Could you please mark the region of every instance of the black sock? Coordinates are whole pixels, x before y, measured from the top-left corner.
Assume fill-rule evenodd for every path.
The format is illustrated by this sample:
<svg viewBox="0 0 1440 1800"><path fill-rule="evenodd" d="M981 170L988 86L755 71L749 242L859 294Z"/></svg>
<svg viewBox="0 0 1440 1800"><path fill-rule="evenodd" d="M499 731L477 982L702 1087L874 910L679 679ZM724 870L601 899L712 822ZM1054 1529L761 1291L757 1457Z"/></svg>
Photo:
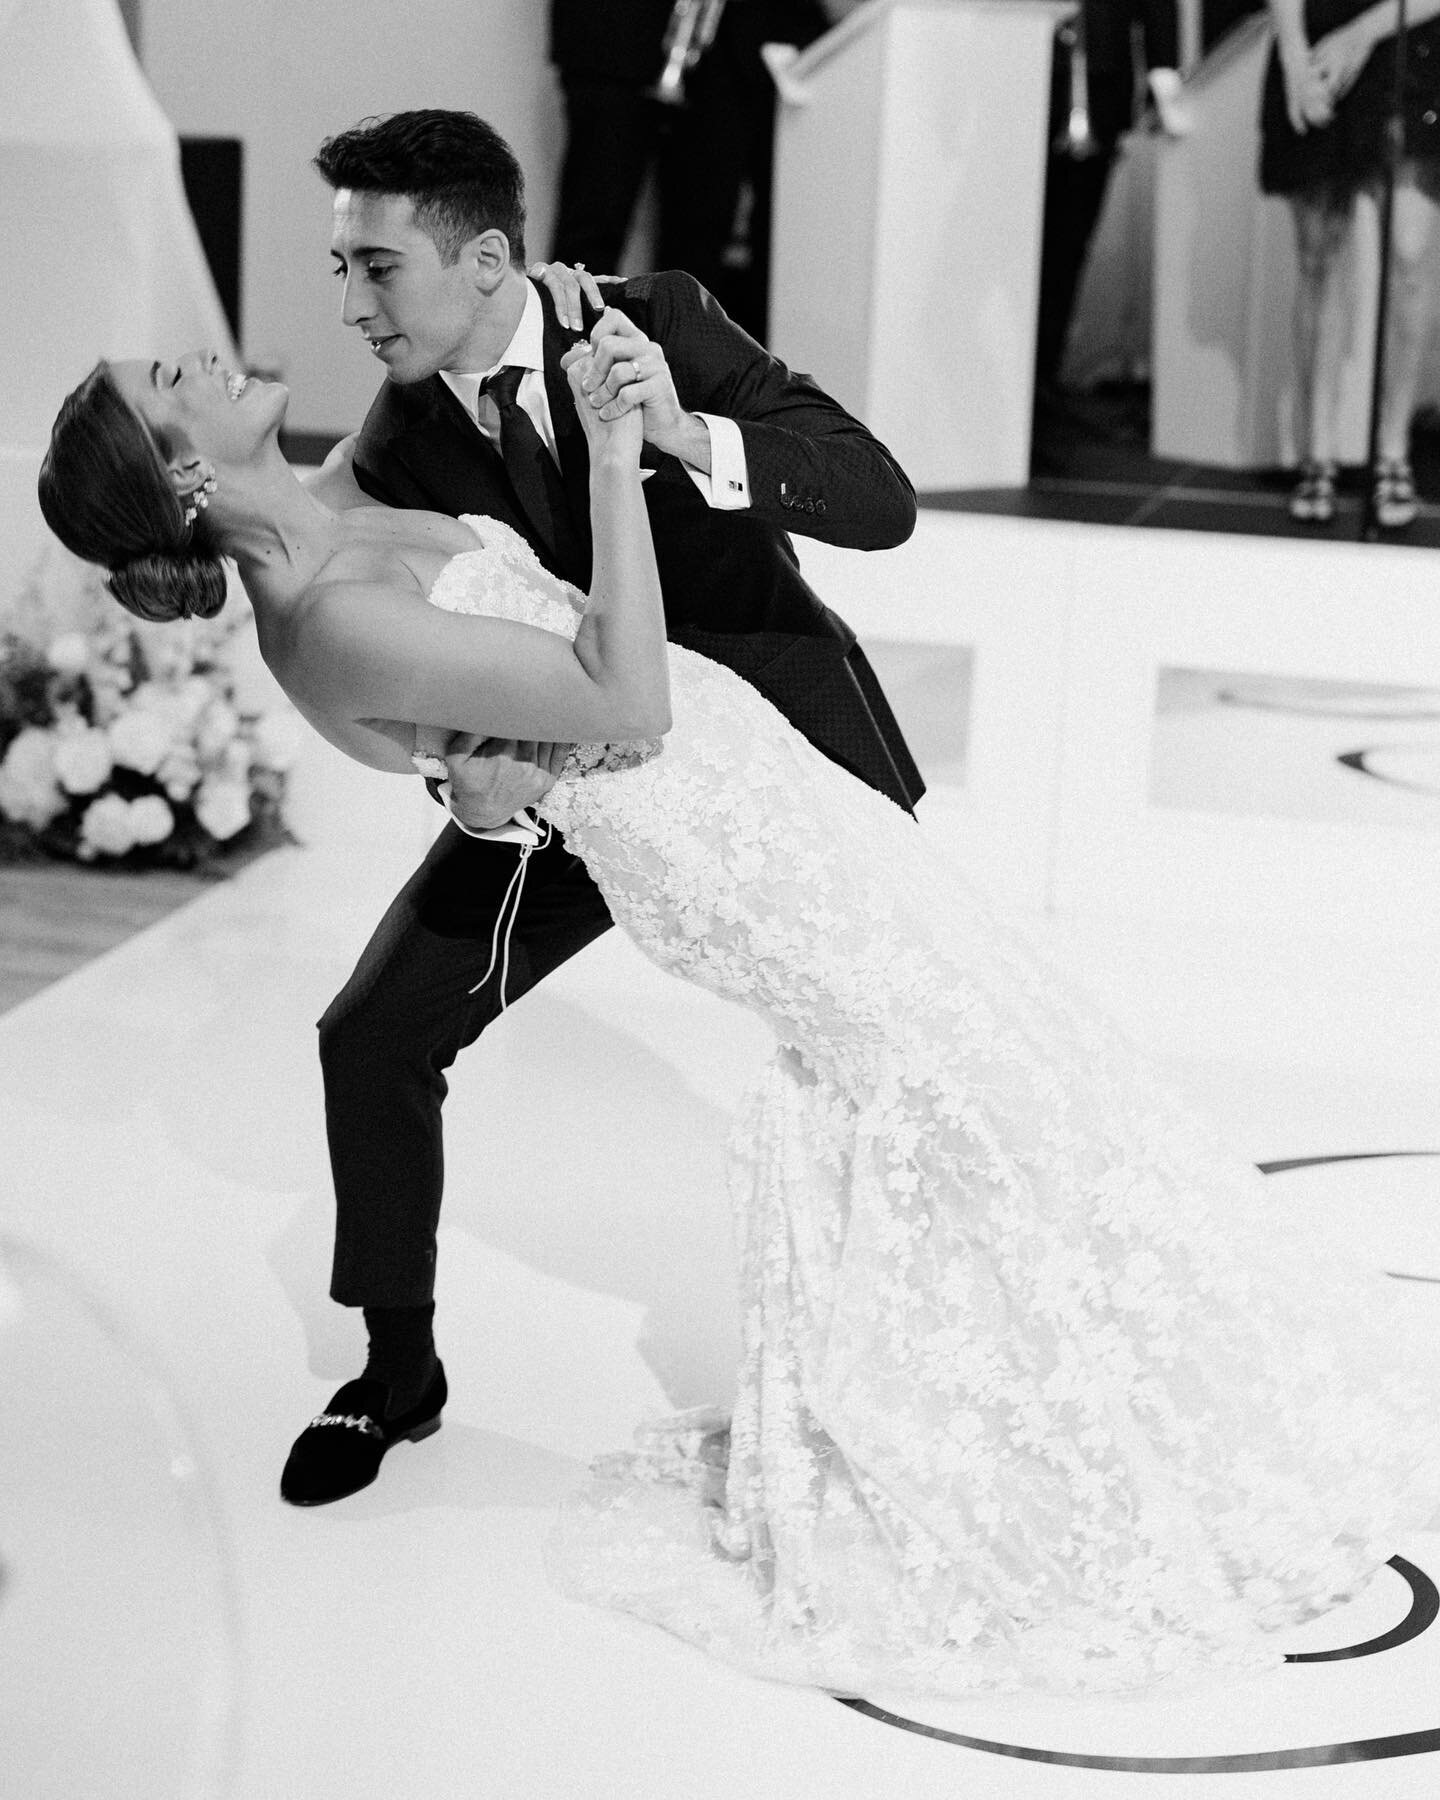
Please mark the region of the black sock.
<svg viewBox="0 0 1440 1800"><path fill-rule="evenodd" d="M369 1340L369 1354L363 1374L386 1383L391 1391L386 1415L392 1417L415 1406L434 1374L437 1361L433 1336L434 1301L421 1306L399 1307L367 1307L363 1309Z"/></svg>

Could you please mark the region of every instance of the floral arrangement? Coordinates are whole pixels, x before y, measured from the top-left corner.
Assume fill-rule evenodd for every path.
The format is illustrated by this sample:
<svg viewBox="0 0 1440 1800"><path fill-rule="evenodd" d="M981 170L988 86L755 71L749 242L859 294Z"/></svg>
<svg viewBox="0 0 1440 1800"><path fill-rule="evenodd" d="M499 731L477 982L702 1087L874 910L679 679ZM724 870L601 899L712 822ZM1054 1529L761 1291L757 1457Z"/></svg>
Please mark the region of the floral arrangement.
<svg viewBox="0 0 1440 1800"><path fill-rule="evenodd" d="M36 575L11 616L0 621L0 854L57 856L116 864L206 869L242 843L286 839L282 810L287 772L299 749L303 727L287 703L245 709L238 699L234 651L251 619L242 593L216 619L158 626L138 621L118 608L93 571L73 565L67 605L56 604L53 582Z"/></svg>

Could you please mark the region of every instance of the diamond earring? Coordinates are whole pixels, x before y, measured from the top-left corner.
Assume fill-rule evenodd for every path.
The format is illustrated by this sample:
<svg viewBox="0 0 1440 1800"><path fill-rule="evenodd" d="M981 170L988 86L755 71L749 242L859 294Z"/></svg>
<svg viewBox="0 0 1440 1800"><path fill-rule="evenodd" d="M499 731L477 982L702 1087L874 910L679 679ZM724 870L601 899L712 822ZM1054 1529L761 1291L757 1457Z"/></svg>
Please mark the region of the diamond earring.
<svg viewBox="0 0 1440 1800"><path fill-rule="evenodd" d="M215 473L213 469L208 472L203 480L188 496L189 503L184 512L184 524L187 528L193 526L198 516L208 505L217 488Z"/></svg>

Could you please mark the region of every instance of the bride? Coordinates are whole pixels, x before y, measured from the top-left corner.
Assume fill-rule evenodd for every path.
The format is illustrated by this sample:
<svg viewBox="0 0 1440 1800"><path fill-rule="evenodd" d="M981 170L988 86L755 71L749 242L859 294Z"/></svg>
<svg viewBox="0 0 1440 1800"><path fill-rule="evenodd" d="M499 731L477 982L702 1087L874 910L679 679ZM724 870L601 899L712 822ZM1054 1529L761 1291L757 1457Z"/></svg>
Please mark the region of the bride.
<svg viewBox="0 0 1440 1800"><path fill-rule="evenodd" d="M1102 1017L989 915L962 875L898 808L823 757L737 675L667 643L640 484L638 411L611 420L579 403L589 446L595 562L588 598L546 574L517 535L491 520L331 505L296 479L277 446L287 393L192 356L178 363L100 365L63 405L40 480L45 517L71 550L108 568L115 597L147 619L213 614L224 598L223 554L237 560L269 666L319 732L361 762L396 773L449 731L575 744L540 811L585 861L617 920L656 963L759 1012L778 1044L735 1132L734 1178L744 1338L733 1409L683 1417L602 1466L563 1526L556 1564L569 1591L639 1614L758 1674L839 1689L1111 1691L1282 1661L1282 1631L1356 1594L1405 1533L1430 1521L1440 1489L1440 1384L1431 1347L1406 1341L1384 1277L1356 1270L1341 1248L1274 1241L1253 1171L1224 1158ZM583 344L566 359L578 402L588 360Z"/></svg>

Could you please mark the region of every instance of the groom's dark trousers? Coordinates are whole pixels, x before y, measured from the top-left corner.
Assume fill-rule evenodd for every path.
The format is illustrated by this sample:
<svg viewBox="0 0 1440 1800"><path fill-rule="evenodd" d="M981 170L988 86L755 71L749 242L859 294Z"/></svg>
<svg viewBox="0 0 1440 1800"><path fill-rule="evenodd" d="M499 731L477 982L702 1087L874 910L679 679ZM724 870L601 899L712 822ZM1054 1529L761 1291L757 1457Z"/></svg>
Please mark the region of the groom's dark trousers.
<svg viewBox="0 0 1440 1800"><path fill-rule="evenodd" d="M909 538L915 519L914 490L886 448L806 376L794 374L741 331L690 277L674 272L632 279L605 295L664 348L683 408L737 420L744 443L751 504L740 512L711 510L679 462L645 445L646 497L671 638L734 669L764 694L825 754L908 811L924 787L887 703L850 629L821 603L799 572L789 532L857 549L888 548ZM500 1011L499 972L486 981L497 915L520 853L513 845L471 839L451 823L388 910L350 978L319 1024L337 1218L332 1297L345 1305L419 1306L432 1298L443 1179L442 1107L448 1066ZM365 490L388 504L501 518L525 535L547 567L584 590L590 581L588 464L583 433L559 360L575 336L559 327L544 289L546 386L569 513L563 522L528 516L498 456L438 376L405 388L387 383L372 406L355 449L355 472ZM531 855L513 929L505 996L510 1004L612 922L598 889L559 838Z"/></svg>

